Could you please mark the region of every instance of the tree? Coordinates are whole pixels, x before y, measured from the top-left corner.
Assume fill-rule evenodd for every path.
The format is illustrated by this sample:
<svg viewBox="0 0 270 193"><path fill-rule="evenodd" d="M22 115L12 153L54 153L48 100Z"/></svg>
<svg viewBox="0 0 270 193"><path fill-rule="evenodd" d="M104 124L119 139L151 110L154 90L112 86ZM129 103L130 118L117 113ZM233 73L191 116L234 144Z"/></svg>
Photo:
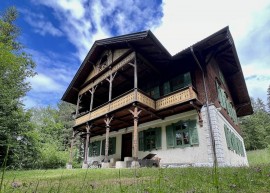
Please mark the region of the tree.
<svg viewBox="0 0 270 193"><path fill-rule="evenodd" d="M29 121L30 117L29 113L25 111L21 100L31 88L27 79L35 75L34 69L35 65L30 55L24 52L23 47L19 41L18 43L19 28L13 24L18 16L17 8L11 7L6 10L5 12L0 14L0 142L0 161L1 163L6 155L6 148L10 145L10 150L8 158L8 165L18 166L18 160L29 154L29 159L32 159L31 151L33 154L34 148L30 151L29 147L35 142L32 125ZM27 154L23 153L27 152Z"/></svg>
<svg viewBox="0 0 270 193"><path fill-rule="evenodd" d="M65 166L68 160L69 150L68 152L70 146L72 127L74 125L73 121L73 117L71 115L75 110L75 106L64 102L60 102L57 109L49 106L36 108L31 109L32 114L31 121L34 126L35 130L38 134L40 139L39 143L40 151L40 157L38 158L38 162L37 167L42 168L56 168Z"/></svg>
<svg viewBox="0 0 270 193"><path fill-rule="evenodd" d="M241 126L243 133L243 135L245 142L246 149L249 150L261 149L266 148L269 144L270 146L270 116L266 111L265 105L264 104L262 100L258 98L255 102L253 99L251 99L253 108L254 110L254 114L243 118L241 118Z"/></svg>
<svg viewBox="0 0 270 193"><path fill-rule="evenodd" d="M270 84L267 90L267 103L268 113L270 113Z"/></svg>

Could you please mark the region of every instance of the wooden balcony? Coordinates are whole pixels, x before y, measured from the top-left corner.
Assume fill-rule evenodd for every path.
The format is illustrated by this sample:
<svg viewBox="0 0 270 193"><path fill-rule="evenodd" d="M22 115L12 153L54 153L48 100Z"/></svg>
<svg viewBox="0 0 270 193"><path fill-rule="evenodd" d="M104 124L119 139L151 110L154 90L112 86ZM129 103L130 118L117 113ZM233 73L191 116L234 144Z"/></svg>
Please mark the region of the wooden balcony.
<svg viewBox="0 0 270 193"><path fill-rule="evenodd" d="M198 98L196 93L191 86L186 88L185 88L170 94L169 95L157 100L156 103L156 109L157 111L160 110L185 102L190 100Z"/></svg>
<svg viewBox="0 0 270 193"><path fill-rule="evenodd" d="M135 102L137 102L142 105L147 107L152 111L156 113L161 110L192 100L197 98L197 94L196 93L191 86L177 91L176 91L155 101L155 100L151 98L141 91L139 89L138 91L132 90L114 99L109 103L107 103L95 109L91 112L79 117L75 120L75 126L77 126L89 121L96 119L102 116L115 111L124 107L127 107L131 105Z"/></svg>

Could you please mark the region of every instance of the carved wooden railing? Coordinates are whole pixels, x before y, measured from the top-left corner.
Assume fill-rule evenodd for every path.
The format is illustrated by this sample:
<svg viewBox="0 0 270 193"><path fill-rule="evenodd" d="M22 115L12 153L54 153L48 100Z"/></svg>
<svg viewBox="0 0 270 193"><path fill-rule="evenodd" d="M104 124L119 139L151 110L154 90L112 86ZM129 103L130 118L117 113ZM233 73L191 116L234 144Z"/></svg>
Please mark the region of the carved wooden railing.
<svg viewBox="0 0 270 193"><path fill-rule="evenodd" d="M142 91L138 91L137 94L137 101L149 107L150 107L155 110L156 109L155 105L156 107L155 101L141 92Z"/></svg>
<svg viewBox="0 0 270 193"><path fill-rule="evenodd" d="M95 109L91 112L82 116L77 118L75 121L75 126L97 118L128 105L129 105L136 101L149 107L156 111L158 111L178 104L197 98L197 94L195 92L192 88L193 87L187 87L187 88L177 91L156 101L152 99L145 94L141 91L139 89L136 93L136 91L133 90L126 93L114 99L109 103L107 103ZM137 92L137 97L136 98L136 94Z"/></svg>
<svg viewBox="0 0 270 193"><path fill-rule="evenodd" d="M168 96L162 98L156 101L156 110L159 110L173 106L187 101L197 98L197 96L195 92L192 88L193 87L187 87L187 88L177 91L176 92L171 94Z"/></svg>
<svg viewBox="0 0 270 193"><path fill-rule="evenodd" d="M132 90L114 99L109 103L103 105L95 109L91 112L76 119L75 122L75 126L94 119L104 115L108 113L113 111L130 104L134 102L135 96L135 92Z"/></svg>

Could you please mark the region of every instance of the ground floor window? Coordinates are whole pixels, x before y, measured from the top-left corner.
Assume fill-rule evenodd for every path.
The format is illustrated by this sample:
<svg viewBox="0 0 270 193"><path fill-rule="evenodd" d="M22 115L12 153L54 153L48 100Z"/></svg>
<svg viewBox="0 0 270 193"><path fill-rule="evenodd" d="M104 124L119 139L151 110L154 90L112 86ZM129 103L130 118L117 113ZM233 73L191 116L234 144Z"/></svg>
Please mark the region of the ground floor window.
<svg viewBox="0 0 270 193"><path fill-rule="evenodd" d="M139 151L150 151L154 149L160 149L161 147L161 128L159 127L155 128L150 128L146 130L142 131L139 132Z"/></svg>
<svg viewBox="0 0 270 193"><path fill-rule="evenodd" d="M238 154L242 156L244 156L244 149L242 141L235 135L235 133L230 130L227 125L224 125L224 129L226 140L227 145L228 149L233 151Z"/></svg>
<svg viewBox="0 0 270 193"><path fill-rule="evenodd" d="M109 138L109 142L108 155L112 155L116 153L116 137L111 137L113 138ZM101 155L105 155L105 144L106 140L104 139L102 142L102 151Z"/></svg>
<svg viewBox="0 0 270 193"><path fill-rule="evenodd" d="M166 126L166 131L167 147L170 148L178 147L182 147L199 144L197 129L196 124L196 120L190 120L188 121L180 121L176 123Z"/></svg>
<svg viewBox="0 0 270 193"><path fill-rule="evenodd" d="M101 141L96 141L89 144L89 157L99 156L100 154L100 147Z"/></svg>

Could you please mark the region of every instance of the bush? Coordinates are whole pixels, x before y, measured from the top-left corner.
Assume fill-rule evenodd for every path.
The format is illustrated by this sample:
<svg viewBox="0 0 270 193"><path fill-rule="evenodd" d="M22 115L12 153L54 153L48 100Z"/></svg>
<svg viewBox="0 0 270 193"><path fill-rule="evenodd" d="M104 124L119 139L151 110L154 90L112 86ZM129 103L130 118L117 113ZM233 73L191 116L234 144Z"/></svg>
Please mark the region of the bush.
<svg viewBox="0 0 270 193"><path fill-rule="evenodd" d="M52 144L46 143L41 150L41 157L39 161L39 167L42 168L47 169L54 168L58 168L65 167L66 164L68 159L69 152L67 151L59 151L56 144Z"/></svg>

